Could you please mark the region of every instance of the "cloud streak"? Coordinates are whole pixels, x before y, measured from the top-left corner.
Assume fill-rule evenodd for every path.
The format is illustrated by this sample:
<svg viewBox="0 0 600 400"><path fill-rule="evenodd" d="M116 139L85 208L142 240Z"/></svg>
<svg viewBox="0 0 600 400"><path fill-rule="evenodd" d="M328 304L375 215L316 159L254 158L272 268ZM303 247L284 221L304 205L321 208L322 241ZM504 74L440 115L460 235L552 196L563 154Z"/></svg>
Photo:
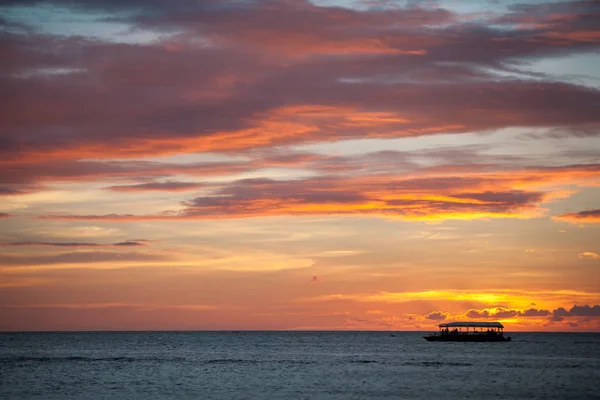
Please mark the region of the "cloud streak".
<svg viewBox="0 0 600 400"><path fill-rule="evenodd" d="M199 183L185 182L178 182L171 181L167 182L154 182L132 185L123 185L111 186L106 189L121 192L136 192L155 191L178 192L191 191L205 187L205 185Z"/></svg>
<svg viewBox="0 0 600 400"><path fill-rule="evenodd" d="M28 241L18 242L0 243L0 246L35 246L58 247L72 247L76 248L81 247L128 247L145 246L145 240L138 240L134 241L126 241L106 244L102 244L86 242L44 242Z"/></svg>
<svg viewBox="0 0 600 400"><path fill-rule="evenodd" d="M580 224L593 224L600 223L600 209L595 209L593 210L589 210L572 213L563 214L558 216L554 217L554 219L571 223Z"/></svg>
<svg viewBox="0 0 600 400"><path fill-rule="evenodd" d="M448 171L442 171L421 177L405 178L384 175L348 177L338 176L324 176L298 180L244 179L221 185L211 195L199 197L183 202L183 211L151 215L47 215L42 218L65 219L128 221L145 220L245 218L262 216L300 215L370 215L411 220L483 219L492 218L529 218L541 216L545 212L539 204L570 195L569 191L541 189L545 186L578 182L582 185L594 181L598 174L598 166L594 165L572 167L524 170L512 172L482 173L458 176Z"/></svg>

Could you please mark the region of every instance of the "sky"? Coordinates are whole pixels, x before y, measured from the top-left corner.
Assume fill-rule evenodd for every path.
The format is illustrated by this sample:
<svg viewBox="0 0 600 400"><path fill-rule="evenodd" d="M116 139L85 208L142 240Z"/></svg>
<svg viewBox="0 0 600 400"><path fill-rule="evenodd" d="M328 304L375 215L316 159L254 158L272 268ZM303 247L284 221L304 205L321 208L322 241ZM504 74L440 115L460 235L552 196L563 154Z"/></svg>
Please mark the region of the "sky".
<svg viewBox="0 0 600 400"><path fill-rule="evenodd" d="M456 321L502 321L507 331L600 331L600 19L599 1L546 1L238 0L0 0L0 330L435 330L438 323Z"/></svg>

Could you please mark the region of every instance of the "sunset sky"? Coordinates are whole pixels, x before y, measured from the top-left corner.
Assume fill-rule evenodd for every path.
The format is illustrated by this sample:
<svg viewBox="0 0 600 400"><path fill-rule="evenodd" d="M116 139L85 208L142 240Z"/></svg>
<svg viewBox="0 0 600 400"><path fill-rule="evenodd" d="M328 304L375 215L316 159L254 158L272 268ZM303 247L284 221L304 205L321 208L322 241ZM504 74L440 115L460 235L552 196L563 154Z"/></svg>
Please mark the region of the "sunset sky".
<svg viewBox="0 0 600 400"><path fill-rule="evenodd" d="M501 321L508 331L600 331L600 1L495 0L469 1L317 0L0 0L0 330L274 330L431 330L442 321Z"/></svg>

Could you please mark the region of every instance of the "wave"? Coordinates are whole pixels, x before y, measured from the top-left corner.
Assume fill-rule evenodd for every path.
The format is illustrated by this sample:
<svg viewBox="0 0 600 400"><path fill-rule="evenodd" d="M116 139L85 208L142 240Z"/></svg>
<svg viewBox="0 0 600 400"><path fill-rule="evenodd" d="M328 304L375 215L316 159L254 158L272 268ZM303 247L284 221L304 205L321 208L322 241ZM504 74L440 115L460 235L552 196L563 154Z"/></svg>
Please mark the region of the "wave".
<svg viewBox="0 0 600 400"><path fill-rule="evenodd" d="M204 361L204 363L209 364L257 364L258 362L259 361L255 360L233 359L214 359L210 360Z"/></svg>
<svg viewBox="0 0 600 400"><path fill-rule="evenodd" d="M309 364L317 364L317 361L295 360L269 360L267 359L263 360L241 359L211 359L209 360L199 361L200 363L209 364L256 364L263 363L294 364L308 365Z"/></svg>
<svg viewBox="0 0 600 400"><path fill-rule="evenodd" d="M419 366L431 367L431 366L435 367L446 366L470 366L474 365L472 363L452 362L430 361L414 362L416 361L410 361L402 363L402 365Z"/></svg>
<svg viewBox="0 0 600 400"><path fill-rule="evenodd" d="M528 369L544 367L545 368L550 368L557 369L555 368L573 369L584 368L579 364L569 364L547 365L541 365L534 363L525 363L527 364L519 363L509 363L505 364L499 363L492 363L489 367L500 368L514 369L523 368Z"/></svg>
<svg viewBox="0 0 600 400"><path fill-rule="evenodd" d="M84 362L125 362L148 361L181 361L185 358L169 358L147 357L127 357L123 356L117 357L93 357L71 356L60 357L52 356L7 356L3 357L0 357L0 361L9 362Z"/></svg>
<svg viewBox="0 0 600 400"><path fill-rule="evenodd" d="M285 360L276 360L262 359L264 360L225 358L221 359L195 360L182 357L132 357L128 356L108 357L58 356L0 356L0 363L22 363L33 362L37 363L86 362L120 362L124 363L133 362L169 362L194 361L200 364L257 364L261 363L294 364L306 365L311 364L318 364L318 361L300 360L295 360L291 359ZM374 363L377 361L367 360L350 361L356 363Z"/></svg>

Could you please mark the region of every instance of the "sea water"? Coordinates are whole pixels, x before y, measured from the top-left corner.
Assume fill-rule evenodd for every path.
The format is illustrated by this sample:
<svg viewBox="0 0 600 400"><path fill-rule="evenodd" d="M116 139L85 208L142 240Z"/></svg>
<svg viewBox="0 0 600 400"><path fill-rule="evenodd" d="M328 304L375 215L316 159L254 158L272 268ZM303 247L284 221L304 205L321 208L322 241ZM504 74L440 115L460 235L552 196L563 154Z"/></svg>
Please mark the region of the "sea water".
<svg viewBox="0 0 600 400"><path fill-rule="evenodd" d="M512 342L490 343L466 343L426 342L418 332L86 332L82 333L0 333L0 399L146 399L179 398L210 399L532 399L600 399L600 333L512 333Z"/></svg>

